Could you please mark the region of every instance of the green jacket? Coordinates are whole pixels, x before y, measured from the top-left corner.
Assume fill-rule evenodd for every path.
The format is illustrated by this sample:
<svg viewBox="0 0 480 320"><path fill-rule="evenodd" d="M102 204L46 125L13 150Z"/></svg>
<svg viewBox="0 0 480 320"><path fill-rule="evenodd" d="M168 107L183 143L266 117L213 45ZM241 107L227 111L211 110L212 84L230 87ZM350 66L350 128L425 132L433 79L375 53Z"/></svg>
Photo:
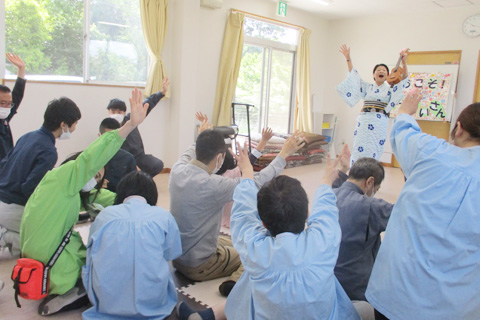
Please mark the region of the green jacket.
<svg viewBox="0 0 480 320"><path fill-rule="evenodd" d="M22 256L40 261L46 264L57 248L66 233L78 220L78 215L81 205L79 192L92 177L115 155L124 142L116 130L102 135L83 151L78 158L48 172L41 181L27 202L22 219L20 231ZM78 232L74 231L69 242L53 267L50 271L50 287L49 294L63 294L73 287L81 275L81 267L85 265L86 249Z"/></svg>

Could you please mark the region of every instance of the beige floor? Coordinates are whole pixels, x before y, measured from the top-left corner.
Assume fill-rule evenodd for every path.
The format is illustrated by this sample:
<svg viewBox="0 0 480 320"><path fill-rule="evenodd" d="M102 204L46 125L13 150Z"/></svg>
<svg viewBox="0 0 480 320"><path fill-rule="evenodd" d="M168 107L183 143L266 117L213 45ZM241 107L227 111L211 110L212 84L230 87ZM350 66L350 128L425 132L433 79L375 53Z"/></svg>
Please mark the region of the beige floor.
<svg viewBox="0 0 480 320"><path fill-rule="evenodd" d="M12 268L15 262L6 251L0 253L0 279L6 283L5 287L0 293L0 319L45 319L38 315L36 311L39 302L20 299L23 307L19 309L15 306L12 284L10 277ZM317 164L308 166L286 169L283 173L289 176L294 177L300 180L308 195L310 200L310 204L324 170L324 164ZM386 176L381 188L375 197L384 199L390 202L395 202L404 184L403 174L399 169L393 168L386 168ZM163 174L155 177L159 193L158 205L168 209L170 205L168 189L168 174ZM84 309L73 311L51 316L48 318L57 319L81 319L81 313ZM79 232L85 240L88 236L88 225L78 225ZM218 284L211 291L216 294Z"/></svg>

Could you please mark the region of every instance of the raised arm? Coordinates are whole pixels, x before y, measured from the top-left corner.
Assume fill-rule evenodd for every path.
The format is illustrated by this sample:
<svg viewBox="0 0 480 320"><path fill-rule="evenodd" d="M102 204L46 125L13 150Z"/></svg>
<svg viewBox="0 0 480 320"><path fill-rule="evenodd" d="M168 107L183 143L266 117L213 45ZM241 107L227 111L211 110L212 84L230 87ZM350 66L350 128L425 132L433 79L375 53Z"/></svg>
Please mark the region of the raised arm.
<svg viewBox="0 0 480 320"><path fill-rule="evenodd" d="M17 73L17 77L24 79L25 77L25 73L26 67L25 69L25 64L20 58L20 57L12 53L7 53L6 56L9 61L14 65L16 66L18 71Z"/></svg>
<svg viewBox="0 0 480 320"><path fill-rule="evenodd" d="M350 54L350 48L343 44L340 48L339 52L343 54L346 59L348 70L350 72L352 71L353 67L353 65Z"/></svg>
<svg viewBox="0 0 480 320"><path fill-rule="evenodd" d="M143 104L148 104L149 108L148 106L147 115L151 112L151 111L165 95L169 89L170 83L168 78L164 78L163 81L163 86L162 91L153 94L143 101Z"/></svg>
<svg viewBox="0 0 480 320"><path fill-rule="evenodd" d="M130 119L118 130L119 135L124 139L128 136L128 134L134 130L139 124L143 122L147 114L149 106L148 102L142 105L142 95L141 91L136 88L132 92L132 96L129 100L131 107Z"/></svg>

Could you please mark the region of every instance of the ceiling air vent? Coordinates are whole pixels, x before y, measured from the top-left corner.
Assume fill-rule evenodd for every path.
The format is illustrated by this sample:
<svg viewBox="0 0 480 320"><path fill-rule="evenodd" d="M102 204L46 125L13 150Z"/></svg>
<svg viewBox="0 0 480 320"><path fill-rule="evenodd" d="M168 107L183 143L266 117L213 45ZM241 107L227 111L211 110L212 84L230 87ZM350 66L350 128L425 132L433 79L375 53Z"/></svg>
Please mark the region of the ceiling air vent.
<svg viewBox="0 0 480 320"><path fill-rule="evenodd" d="M201 3L201 6L213 9L219 9L221 8L223 4L223 0L201 0L200 5Z"/></svg>

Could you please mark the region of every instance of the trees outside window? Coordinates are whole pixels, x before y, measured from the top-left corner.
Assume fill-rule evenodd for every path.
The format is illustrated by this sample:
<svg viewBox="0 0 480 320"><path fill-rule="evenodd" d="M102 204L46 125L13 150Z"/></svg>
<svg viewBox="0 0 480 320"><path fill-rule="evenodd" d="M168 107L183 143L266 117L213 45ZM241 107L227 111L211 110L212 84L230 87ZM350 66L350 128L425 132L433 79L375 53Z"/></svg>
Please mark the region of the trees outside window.
<svg viewBox="0 0 480 320"><path fill-rule="evenodd" d="M119 83L145 83L148 64L148 57L142 33L138 0L5 0L6 23L6 52L15 52L26 62L29 79L84 81L88 82L97 81ZM15 76L16 68L7 64L7 75Z"/></svg>
<svg viewBox="0 0 480 320"><path fill-rule="evenodd" d="M241 63L234 100L239 103L247 103L256 106L250 109L250 124L252 132L261 132L262 127L270 126L277 133L288 133L291 128L291 123L294 89L293 85L296 47L298 36L297 30L245 17L244 28L245 37ZM245 109L236 108L235 118L241 133L246 133L247 127Z"/></svg>

